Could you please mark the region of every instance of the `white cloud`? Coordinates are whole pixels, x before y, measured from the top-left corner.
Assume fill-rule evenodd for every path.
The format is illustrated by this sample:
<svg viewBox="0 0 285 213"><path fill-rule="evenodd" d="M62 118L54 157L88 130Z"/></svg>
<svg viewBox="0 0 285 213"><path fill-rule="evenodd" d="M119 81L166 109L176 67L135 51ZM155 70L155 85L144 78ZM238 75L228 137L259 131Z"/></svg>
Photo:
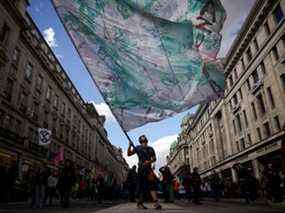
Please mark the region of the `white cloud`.
<svg viewBox="0 0 285 213"><path fill-rule="evenodd" d="M176 134L174 135L166 136L159 139L154 142L149 144L149 145L153 147L156 153L157 160L155 164L156 170L158 170L158 169L166 164L166 156L168 155L171 143L175 141L176 140L178 135ZM126 152L125 150L123 154L126 160L130 167L134 166L132 165L137 165L138 160L137 156L128 157L126 154Z"/></svg>
<svg viewBox="0 0 285 213"><path fill-rule="evenodd" d="M58 59L64 59L64 56L61 54L56 54L58 53L55 54Z"/></svg>
<svg viewBox="0 0 285 213"><path fill-rule="evenodd" d="M48 28L43 31L43 34L46 41L49 45L49 46L53 48L58 46L57 43L55 36L55 33L53 28L51 27Z"/></svg>
<svg viewBox="0 0 285 213"><path fill-rule="evenodd" d="M94 102L92 102L96 109L99 114L99 115L103 115L105 116L107 121L111 121L111 122L115 121L115 119L108 105L107 104L102 102L98 104Z"/></svg>
<svg viewBox="0 0 285 213"><path fill-rule="evenodd" d="M222 32L221 32L223 37L221 47L219 54L219 57L225 57L235 38L239 31L255 1L256 0L241 0L237 1L227 0L223 0L221 1L226 11L227 15L227 16Z"/></svg>

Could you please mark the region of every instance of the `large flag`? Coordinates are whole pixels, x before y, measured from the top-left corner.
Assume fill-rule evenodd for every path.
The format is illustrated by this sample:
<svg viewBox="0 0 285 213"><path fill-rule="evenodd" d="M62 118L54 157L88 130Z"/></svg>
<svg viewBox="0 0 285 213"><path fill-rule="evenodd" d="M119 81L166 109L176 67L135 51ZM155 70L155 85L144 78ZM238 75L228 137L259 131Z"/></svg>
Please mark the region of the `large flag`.
<svg viewBox="0 0 285 213"><path fill-rule="evenodd" d="M93 79L121 125L126 131L143 125L149 122L158 121L188 109L193 105L215 99L223 94L224 84L224 78L222 66L217 57L220 47L222 37L220 33L226 16L223 6L219 0L53 0L56 9L63 23Z"/></svg>

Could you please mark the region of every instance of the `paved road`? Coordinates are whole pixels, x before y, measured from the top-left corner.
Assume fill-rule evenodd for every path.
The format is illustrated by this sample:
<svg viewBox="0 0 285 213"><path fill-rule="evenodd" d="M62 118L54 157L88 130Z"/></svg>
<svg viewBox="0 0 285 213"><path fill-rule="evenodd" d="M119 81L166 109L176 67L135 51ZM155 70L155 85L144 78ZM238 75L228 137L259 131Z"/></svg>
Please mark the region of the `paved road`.
<svg viewBox="0 0 285 213"><path fill-rule="evenodd" d="M226 203L204 202L204 204L198 206L191 204L186 203L172 204L164 204L162 210L154 210L151 205L147 205L150 209L146 210L137 209L135 204L131 203L118 205L113 207L101 210L97 213L150 213L154 212L173 213L236 213L234 212L241 213L285 213L285 208L274 208L260 205L256 206L249 206L241 204Z"/></svg>
<svg viewBox="0 0 285 213"><path fill-rule="evenodd" d="M127 203L110 206L113 204L107 204L98 206L93 204L79 205L74 205L70 208L64 209L56 207L52 208L36 209L18 208L14 208L0 209L0 213L63 213L119 213L156 213L160 212L165 213L236 213L234 212L241 213L285 213L285 208L275 208L267 206L261 205L248 205L233 203L227 203L223 202L221 203L209 202L205 202L201 205L198 206L183 202L173 204L163 204L163 210L154 210L151 204L145 204L150 208L147 210L136 209L136 204L132 203Z"/></svg>

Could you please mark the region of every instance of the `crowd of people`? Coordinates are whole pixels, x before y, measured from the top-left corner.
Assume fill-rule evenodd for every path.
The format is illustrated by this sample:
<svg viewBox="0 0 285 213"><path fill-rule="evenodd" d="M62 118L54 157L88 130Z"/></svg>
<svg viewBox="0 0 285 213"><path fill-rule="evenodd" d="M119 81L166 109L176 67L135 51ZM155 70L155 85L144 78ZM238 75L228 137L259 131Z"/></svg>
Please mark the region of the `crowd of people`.
<svg viewBox="0 0 285 213"><path fill-rule="evenodd" d="M137 202L138 208L146 209L147 207L143 204L145 200L153 201L155 209L162 209L159 200L160 196L166 202L173 202L178 199L185 199L199 205L204 197L212 198L218 201L222 198L243 198L247 204L261 198L273 202L283 202L285 193L285 179L281 172L271 164L266 165L258 180L252 168L237 164L233 167L237 178L234 182L231 177L227 178L214 170L211 175L201 179L197 166L192 173L189 166L185 166L181 174L175 177L168 166L164 166L159 169L159 174L155 174L152 164L157 160L153 148L147 145L147 139L144 135L139 138L140 146L135 146L130 143L128 150L128 156L137 154L139 158L138 167L134 166L129 170L128 175L124 183L119 183L116 179L113 174L108 175L94 174L95 172L85 168L76 169L72 161L66 159L63 165L56 169L51 169L45 164L41 164L29 169L25 175L21 178L25 189L26 197L29 202L31 208L41 208L45 206L61 205L64 208L69 207L71 197L73 200L84 199L100 203L104 200L124 199L128 197L130 202ZM18 176L16 163L9 167L0 165L0 184L1 189L0 198L0 202L6 203L10 201L12 190Z"/></svg>
<svg viewBox="0 0 285 213"><path fill-rule="evenodd" d="M21 182L22 189L24 192L24 200L29 202L29 206L32 208L41 208L49 206L61 205L64 209L70 206L70 199L75 200L81 200L83 199L102 203L103 200L107 200L111 201L120 197L124 197L123 192L123 185L117 181L113 174L95 174L90 170L83 167L81 168L75 168L73 162L68 159L64 161L63 165L58 168L50 168L44 163L38 164L34 167L30 168L23 176ZM16 166L10 167L6 167L0 166L0 181L1 185L0 202L6 203L14 201L11 195L16 186L16 180L18 175ZM18 195L18 191L13 193Z"/></svg>
<svg viewBox="0 0 285 213"><path fill-rule="evenodd" d="M201 204L201 199L206 198L212 198L218 202L221 198L243 198L246 203L250 203L255 201L258 199L265 199L271 202L283 202L285 193L285 179L281 172L280 172L270 164L265 167L260 178L258 180L255 176L252 168L243 166L239 164L233 166L237 176L236 182L223 177L214 170L211 175L205 178L201 178L198 172L198 168L194 168L192 173L190 172L190 168L186 166L182 174L176 177L172 175L169 167L165 166L159 169L160 174L156 176L159 184L159 188L162 193L162 196L165 202L174 202L175 199L186 199L196 204ZM130 201L134 201L136 177L135 168L134 166L129 173L129 189Z"/></svg>

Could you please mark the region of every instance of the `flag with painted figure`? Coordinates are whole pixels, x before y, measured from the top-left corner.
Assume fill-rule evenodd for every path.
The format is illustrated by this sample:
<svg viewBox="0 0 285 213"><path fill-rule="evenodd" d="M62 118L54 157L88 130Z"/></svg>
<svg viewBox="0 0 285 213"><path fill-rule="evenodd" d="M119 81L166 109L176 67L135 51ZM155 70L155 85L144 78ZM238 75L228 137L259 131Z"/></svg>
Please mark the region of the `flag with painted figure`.
<svg viewBox="0 0 285 213"><path fill-rule="evenodd" d="M45 146L46 145L50 144L51 142L51 138L52 134L51 130L50 130L43 128L38 128L38 133L39 145Z"/></svg>
<svg viewBox="0 0 285 213"><path fill-rule="evenodd" d="M88 70L92 77L123 129L127 131L153 121L158 121L188 109L194 105L215 99L223 94L224 84L224 77L222 63L217 59L222 37L220 33L226 18L225 10L219 0L53 0L55 8Z"/></svg>

